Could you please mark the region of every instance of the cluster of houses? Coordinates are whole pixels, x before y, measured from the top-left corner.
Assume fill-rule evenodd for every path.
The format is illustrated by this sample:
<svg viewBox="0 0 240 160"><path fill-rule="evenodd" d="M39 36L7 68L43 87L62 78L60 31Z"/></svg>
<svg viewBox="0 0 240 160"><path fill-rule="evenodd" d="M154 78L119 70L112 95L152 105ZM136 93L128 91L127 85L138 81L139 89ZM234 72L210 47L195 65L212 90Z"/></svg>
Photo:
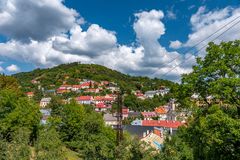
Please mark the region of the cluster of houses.
<svg viewBox="0 0 240 160"><path fill-rule="evenodd" d="M123 129L131 133L139 136L141 140L147 142L151 146L159 150L162 146L166 133L174 134L178 127L184 125L186 117L187 117L185 113L177 113L175 110L176 106L173 99L166 105L157 107L152 111L146 111L140 112L136 111L132 111L128 108L124 106L122 108L122 120L129 119L133 120L130 125L124 125ZM118 121L116 115L116 113L112 113L112 104L116 101L117 97L117 91L119 91L119 87L115 83L106 81L97 82L90 80L83 80L78 84L72 85L64 84L59 87L55 89L47 90L40 88L44 93L52 93L56 95L61 95L72 92L79 93L78 96L70 98L63 100L64 103L68 103L73 98L79 104L90 105L94 106L96 112L103 112L103 117L105 124L114 128L118 125ZM143 100L147 98L152 98L159 95L163 96L169 93L170 89L163 86L159 90L149 91L143 93L138 90L132 92L136 97ZM42 124L46 124L47 120L51 113L51 109L46 106L52 101L50 97L45 96L40 102L40 110L43 115L41 122ZM27 92L26 95L30 98L34 97L34 92ZM40 85L40 81L34 80L33 79L32 83ZM99 94L105 90L109 90L108 94ZM177 120L181 116L182 120Z"/></svg>
<svg viewBox="0 0 240 160"><path fill-rule="evenodd" d="M111 91L112 92L118 91L119 89L115 83L106 81L97 82L90 80L84 80L80 82L80 84L71 85L65 84L60 86L56 91L57 94L60 94L72 92L78 92L95 93L99 93L105 89L107 89Z"/></svg>
<svg viewBox="0 0 240 160"><path fill-rule="evenodd" d="M159 95L163 96L169 93L170 91L170 89L165 87L166 86L161 86L159 90L146 91L145 93L142 93L140 90L134 91L133 92L137 98L144 100L144 99L149 98L153 98L155 96L161 96Z"/></svg>

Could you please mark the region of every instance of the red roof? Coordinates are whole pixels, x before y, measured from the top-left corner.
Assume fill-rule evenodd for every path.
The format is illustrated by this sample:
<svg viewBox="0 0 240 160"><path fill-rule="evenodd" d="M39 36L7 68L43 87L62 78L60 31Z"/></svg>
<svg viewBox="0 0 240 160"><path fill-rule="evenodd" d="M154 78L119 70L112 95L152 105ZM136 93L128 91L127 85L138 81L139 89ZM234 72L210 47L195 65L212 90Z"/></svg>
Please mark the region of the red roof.
<svg viewBox="0 0 240 160"><path fill-rule="evenodd" d="M101 82L105 85L109 84L109 81L103 81Z"/></svg>
<svg viewBox="0 0 240 160"><path fill-rule="evenodd" d="M69 90L60 88L58 90L57 88L57 93L62 93L71 92Z"/></svg>
<svg viewBox="0 0 240 160"><path fill-rule="evenodd" d="M103 103L98 103L97 105L96 103L96 108L107 108L107 106Z"/></svg>
<svg viewBox="0 0 240 160"><path fill-rule="evenodd" d="M88 101L92 100L92 96L80 96L76 98L76 101Z"/></svg>
<svg viewBox="0 0 240 160"><path fill-rule="evenodd" d="M34 95L34 93L32 92L27 92L26 95Z"/></svg>
<svg viewBox="0 0 240 160"><path fill-rule="evenodd" d="M155 112L141 112L141 114L145 117L156 117L157 116Z"/></svg>
<svg viewBox="0 0 240 160"><path fill-rule="evenodd" d="M113 98L111 97L99 96L95 96L94 99L96 101L113 101Z"/></svg>
<svg viewBox="0 0 240 160"><path fill-rule="evenodd" d="M129 110L128 108L122 108L122 114L128 114Z"/></svg>
<svg viewBox="0 0 240 160"><path fill-rule="evenodd" d="M157 126L161 127L174 128L178 128L178 127L183 125L185 123L183 123L179 121L175 121L159 120L142 120L142 126L153 126L157 127Z"/></svg>
<svg viewBox="0 0 240 160"><path fill-rule="evenodd" d="M90 86L90 83L92 82L85 82L81 84L81 87L88 86Z"/></svg>
<svg viewBox="0 0 240 160"><path fill-rule="evenodd" d="M142 93L137 93L136 96L139 97L144 96L144 94Z"/></svg>

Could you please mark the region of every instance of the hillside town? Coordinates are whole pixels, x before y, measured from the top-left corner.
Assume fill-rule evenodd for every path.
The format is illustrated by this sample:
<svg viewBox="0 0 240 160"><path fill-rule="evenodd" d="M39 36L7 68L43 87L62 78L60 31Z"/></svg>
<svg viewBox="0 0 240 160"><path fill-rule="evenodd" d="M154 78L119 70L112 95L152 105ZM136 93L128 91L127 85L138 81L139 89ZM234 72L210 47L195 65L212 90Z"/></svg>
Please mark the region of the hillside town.
<svg viewBox="0 0 240 160"><path fill-rule="evenodd" d="M51 102L52 97L56 96L61 97L62 104L66 104L74 101L79 104L88 107L92 106L95 111L102 115L106 126L109 126L116 129L119 123L117 116L117 108L113 106L116 105L118 99L120 88L116 83L107 81L103 81L97 82L93 80L85 79L79 81L79 84L70 85L65 83L56 88L55 89L55 85L48 86L52 89L45 90L41 85L41 82L34 79L31 82L32 84L37 86L38 90L43 93L39 103L40 110L43 115L41 122L43 124L47 124L47 119L51 114L51 110L48 106ZM178 111L177 106L174 99L170 99L169 102L164 105L160 106L156 106L154 110L140 111L136 110L132 110L127 106L121 106L121 120L123 124L122 129L127 131L133 136L137 136L140 140L148 143L148 144L156 149L160 149L166 137L175 133L179 127L185 124L187 119L190 114L186 111ZM160 86L158 90L149 90L144 93L139 90L132 90L132 94L141 100L150 99L154 98L155 96L159 96L163 97L170 92L169 88L164 86ZM34 93L34 91L26 92L27 97L31 99L34 97ZM65 99L63 97L64 94L71 94L74 95ZM124 93L123 97L127 95Z"/></svg>

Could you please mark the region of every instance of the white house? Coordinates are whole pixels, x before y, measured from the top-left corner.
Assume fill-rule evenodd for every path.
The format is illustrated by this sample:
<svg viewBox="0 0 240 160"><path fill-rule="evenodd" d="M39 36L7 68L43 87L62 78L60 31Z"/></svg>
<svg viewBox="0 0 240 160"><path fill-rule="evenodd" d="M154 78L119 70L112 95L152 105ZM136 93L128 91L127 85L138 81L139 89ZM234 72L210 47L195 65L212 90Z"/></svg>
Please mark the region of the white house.
<svg viewBox="0 0 240 160"><path fill-rule="evenodd" d="M40 102L40 107L43 108L44 108L50 103L51 99L52 98L48 97L46 98L42 98Z"/></svg>
<svg viewBox="0 0 240 160"><path fill-rule="evenodd" d="M89 104L90 106L91 102L92 104L93 98L92 96L80 96L76 98L77 103L80 104Z"/></svg>

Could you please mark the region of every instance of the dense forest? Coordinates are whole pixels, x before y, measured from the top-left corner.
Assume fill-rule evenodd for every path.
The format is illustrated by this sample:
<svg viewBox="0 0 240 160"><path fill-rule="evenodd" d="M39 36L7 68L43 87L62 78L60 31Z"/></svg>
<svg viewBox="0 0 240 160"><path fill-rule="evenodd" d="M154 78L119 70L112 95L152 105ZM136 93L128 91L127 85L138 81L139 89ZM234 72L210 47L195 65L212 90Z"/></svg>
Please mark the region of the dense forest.
<svg viewBox="0 0 240 160"><path fill-rule="evenodd" d="M179 128L178 132L173 137L166 137L163 147L160 151L154 150L143 143L125 133L123 142L118 145L115 141L115 135L114 130L105 126L101 115L95 112L91 109L77 104L73 101L69 104L64 105L60 103L58 99L53 99L50 105L53 111L50 119L48 125L43 126L39 123L41 115L38 107L35 103L24 96L15 78L6 76L0 76L0 157L2 160L33 159L43 160L68 159L101 159L142 160L153 160L157 159L170 160L231 160L240 159L240 70L240 41L224 42L218 45L211 43L209 44L205 58L197 58L197 63L193 68L192 72L182 76L182 82L176 93L177 103L181 106L187 108L192 113L185 125ZM57 73L58 67L52 69L38 70L32 72L15 75L24 87L35 77L43 78L42 81L46 81L46 84L50 84L60 80ZM197 105L190 98L193 93L198 93L202 106ZM74 74L76 70L75 66L82 65L73 63L73 69ZM122 74L122 76L131 80L136 79ZM56 72L54 76L49 74L56 68ZM206 98L211 96L211 102ZM88 77L93 79L94 74ZM119 77L122 82L128 83ZM59 67L63 67L68 65L62 65ZM53 79L48 79L49 75ZM58 72L64 72L63 69Z"/></svg>

